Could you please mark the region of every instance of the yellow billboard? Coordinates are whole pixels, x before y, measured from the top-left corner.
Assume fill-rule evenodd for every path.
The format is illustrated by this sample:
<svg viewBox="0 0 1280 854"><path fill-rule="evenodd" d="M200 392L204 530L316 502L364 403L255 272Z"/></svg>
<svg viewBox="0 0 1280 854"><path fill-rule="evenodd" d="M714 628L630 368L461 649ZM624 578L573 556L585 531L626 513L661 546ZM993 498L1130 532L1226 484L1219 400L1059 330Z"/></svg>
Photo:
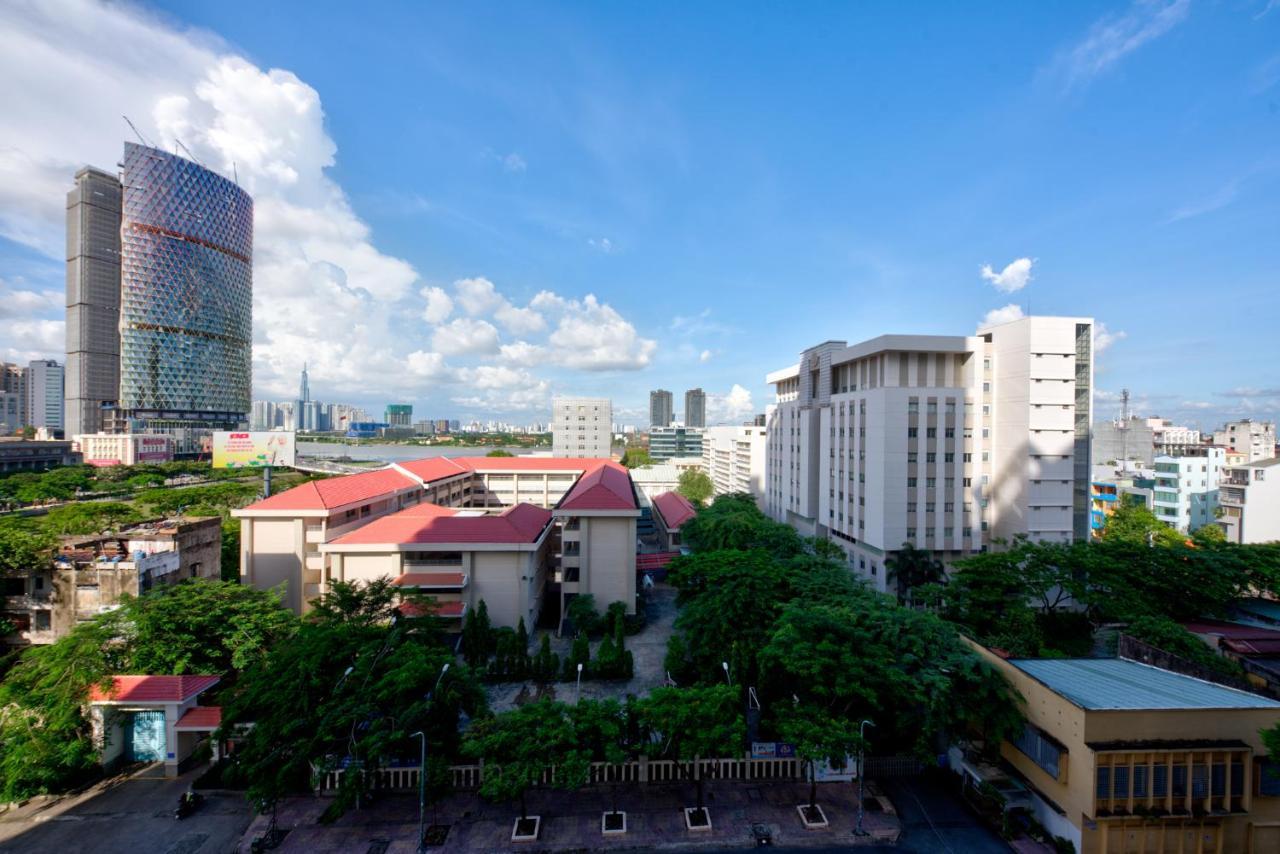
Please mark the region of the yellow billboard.
<svg viewBox="0 0 1280 854"><path fill-rule="evenodd" d="M258 468L278 466L294 466L296 453L295 433L290 431L214 432L212 446L212 463L214 468Z"/></svg>

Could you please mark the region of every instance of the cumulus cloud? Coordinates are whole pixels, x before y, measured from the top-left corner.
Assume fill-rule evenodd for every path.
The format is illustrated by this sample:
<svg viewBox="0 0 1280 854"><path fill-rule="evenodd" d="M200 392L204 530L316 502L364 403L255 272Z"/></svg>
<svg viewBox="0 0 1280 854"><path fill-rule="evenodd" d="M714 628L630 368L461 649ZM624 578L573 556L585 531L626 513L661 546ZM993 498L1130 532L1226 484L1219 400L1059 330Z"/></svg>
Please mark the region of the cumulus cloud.
<svg viewBox="0 0 1280 854"><path fill-rule="evenodd" d="M633 326L608 304L599 302L593 294L589 294L581 301L564 298L548 291L542 291L530 302L530 306L556 319L556 325L548 339L554 364L586 371L635 370L648 366L657 345L655 341L641 337Z"/></svg>
<svg viewBox="0 0 1280 854"><path fill-rule="evenodd" d="M442 288L432 286L422 289L421 295L426 301L426 305L423 311L423 319L433 325L441 323L448 318L453 309L453 300Z"/></svg>
<svg viewBox="0 0 1280 854"><path fill-rule="evenodd" d="M497 329L486 321L473 318L458 318L437 328L432 338L432 345L435 350L446 355L482 354L497 353L499 348L499 334Z"/></svg>
<svg viewBox="0 0 1280 854"><path fill-rule="evenodd" d="M1027 257L1022 257L1011 262L998 273L988 264L981 265L980 271L981 277L991 283L996 289L1005 293L1013 293L1025 287L1030 280L1033 260Z"/></svg>
<svg viewBox="0 0 1280 854"><path fill-rule="evenodd" d="M539 332L546 328L545 318L531 307L519 308L498 292L492 281L482 277L457 280L454 284L457 304L468 314L473 316L490 315L507 330L514 334L526 335Z"/></svg>
<svg viewBox="0 0 1280 854"><path fill-rule="evenodd" d="M1104 322L1096 322L1093 329L1093 350L1095 358L1101 355L1115 343L1127 337L1127 333L1123 331L1111 332Z"/></svg>
<svg viewBox="0 0 1280 854"><path fill-rule="evenodd" d="M60 290L32 290L26 287L26 282L19 277L11 281L0 278L0 318L28 318L34 315L61 313L65 310L65 292Z"/></svg>
<svg viewBox="0 0 1280 854"><path fill-rule="evenodd" d="M609 238L590 238L587 243L594 248L606 254L611 253L615 246Z"/></svg>
<svg viewBox="0 0 1280 854"><path fill-rule="evenodd" d="M439 353L419 350L409 354L406 359L406 366L410 374L418 378L436 380L450 379L450 371L446 364L443 354Z"/></svg>
<svg viewBox="0 0 1280 854"><path fill-rule="evenodd" d="M979 329L990 327L1010 322L1024 317L1024 313L1020 305L1013 302L1002 307L988 311L979 323Z"/></svg>
<svg viewBox="0 0 1280 854"><path fill-rule="evenodd" d="M65 346L65 324L63 320L42 319L6 321L4 325L4 344L0 351L4 360L24 364L35 359L48 358L52 354L62 354Z"/></svg>
<svg viewBox="0 0 1280 854"><path fill-rule="evenodd" d="M734 384L728 393L722 394L711 393L707 396L707 415L710 423L738 423L755 414L751 393L745 388L738 384Z"/></svg>
<svg viewBox="0 0 1280 854"><path fill-rule="evenodd" d="M703 350L699 355L699 361L705 363L711 360L713 353L709 350Z"/></svg>

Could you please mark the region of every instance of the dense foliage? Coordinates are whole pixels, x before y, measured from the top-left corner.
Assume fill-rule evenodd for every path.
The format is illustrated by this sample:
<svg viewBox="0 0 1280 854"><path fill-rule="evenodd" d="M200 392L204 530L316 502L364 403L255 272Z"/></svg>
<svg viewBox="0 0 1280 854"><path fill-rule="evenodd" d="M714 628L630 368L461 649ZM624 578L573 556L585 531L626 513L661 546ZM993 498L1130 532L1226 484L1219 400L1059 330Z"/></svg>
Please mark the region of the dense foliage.
<svg viewBox="0 0 1280 854"><path fill-rule="evenodd" d="M676 492L683 496L696 506L704 503L711 497L714 491L714 486L709 476L700 469L691 469L681 472L677 482Z"/></svg>

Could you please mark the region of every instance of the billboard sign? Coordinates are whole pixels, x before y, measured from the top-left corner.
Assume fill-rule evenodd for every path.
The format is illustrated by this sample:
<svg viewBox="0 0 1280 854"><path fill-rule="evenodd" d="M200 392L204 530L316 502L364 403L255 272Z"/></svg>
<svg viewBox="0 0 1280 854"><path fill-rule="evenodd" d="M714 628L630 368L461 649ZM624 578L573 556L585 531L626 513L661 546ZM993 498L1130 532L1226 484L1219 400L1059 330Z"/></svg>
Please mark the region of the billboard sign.
<svg viewBox="0 0 1280 854"><path fill-rule="evenodd" d="M140 436L137 440L137 461L142 462L159 462L173 460L173 454L170 438L166 436Z"/></svg>
<svg viewBox="0 0 1280 854"><path fill-rule="evenodd" d="M212 444L212 460L214 468L261 468L277 466L294 466L296 453L295 433L290 431L231 431L233 432L214 432Z"/></svg>

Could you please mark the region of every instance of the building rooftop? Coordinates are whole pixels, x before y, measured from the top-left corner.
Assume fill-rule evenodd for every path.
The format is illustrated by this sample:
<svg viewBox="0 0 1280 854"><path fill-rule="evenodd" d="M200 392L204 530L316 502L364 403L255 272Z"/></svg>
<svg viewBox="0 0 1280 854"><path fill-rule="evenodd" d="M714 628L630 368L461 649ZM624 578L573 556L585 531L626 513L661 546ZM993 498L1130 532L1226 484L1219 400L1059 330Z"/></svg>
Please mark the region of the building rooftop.
<svg viewBox="0 0 1280 854"><path fill-rule="evenodd" d="M675 492L666 492L653 498L653 506L661 516L668 531L679 530L684 523L696 516L696 510L690 502L683 496Z"/></svg>
<svg viewBox="0 0 1280 854"><path fill-rule="evenodd" d="M1014 659L1010 663L1067 700L1086 710L1185 710L1263 708L1280 709L1280 702L1271 699L1125 659Z"/></svg>
<svg viewBox="0 0 1280 854"><path fill-rule="evenodd" d="M112 686L105 691L97 684L90 689L89 698L90 702L145 703L181 703L216 685L222 677L213 675L160 676L150 675L122 675L112 677Z"/></svg>
<svg viewBox="0 0 1280 854"><path fill-rule="evenodd" d="M478 510L442 507L434 504L422 503L374 520L360 528L334 540L328 545L384 545L491 543L531 543L537 540L551 519L550 511L525 503L514 505L497 514L486 514Z"/></svg>
<svg viewBox="0 0 1280 854"><path fill-rule="evenodd" d="M636 510L637 505L630 477L626 469L617 463L605 462L582 476L556 507L562 511L622 510Z"/></svg>
<svg viewBox="0 0 1280 854"><path fill-rule="evenodd" d="M196 706L187 710L175 725L175 731L186 731L205 732L215 730L220 726L222 717L222 710L220 706Z"/></svg>
<svg viewBox="0 0 1280 854"><path fill-rule="evenodd" d="M392 467L361 473L311 481L246 506L245 510L331 510L346 505L375 499L417 485L416 481Z"/></svg>

